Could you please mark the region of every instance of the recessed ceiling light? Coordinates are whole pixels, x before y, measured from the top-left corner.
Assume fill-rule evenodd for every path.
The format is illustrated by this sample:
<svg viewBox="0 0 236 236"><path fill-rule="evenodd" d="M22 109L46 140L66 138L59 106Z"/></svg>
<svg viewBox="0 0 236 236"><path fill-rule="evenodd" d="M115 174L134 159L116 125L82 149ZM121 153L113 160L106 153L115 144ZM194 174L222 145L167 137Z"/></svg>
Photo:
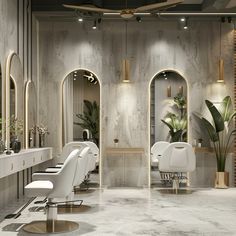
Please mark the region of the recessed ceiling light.
<svg viewBox="0 0 236 236"><path fill-rule="evenodd" d="M181 17L180 20L181 22L185 22L186 18L185 20L185 17Z"/></svg>
<svg viewBox="0 0 236 236"><path fill-rule="evenodd" d="M79 17L81 18L78 18L78 22L83 22L83 18Z"/></svg>
<svg viewBox="0 0 236 236"><path fill-rule="evenodd" d="M188 28L188 26L186 25L183 27L186 31Z"/></svg>

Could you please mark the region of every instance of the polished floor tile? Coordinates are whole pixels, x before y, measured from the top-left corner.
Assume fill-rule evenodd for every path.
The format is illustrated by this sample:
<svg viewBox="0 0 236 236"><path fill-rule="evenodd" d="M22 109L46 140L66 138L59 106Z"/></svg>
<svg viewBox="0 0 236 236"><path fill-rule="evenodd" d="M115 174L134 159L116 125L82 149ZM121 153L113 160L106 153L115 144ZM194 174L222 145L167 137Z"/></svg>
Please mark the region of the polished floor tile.
<svg viewBox="0 0 236 236"><path fill-rule="evenodd" d="M94 192L81 194L76 196L77 199L83 199L85 204L91 206L90 210L86 212L78 214L62 214L58 216L59 219L70 220L77 222L81 225L78 230L74 232L60 235L112 236L115 235L119 236L128 235L152 236L161 235L185 236L186 235L205 235L209 236L236 235L236 226L235 222L236 216L236 206L235 202L236 196L236 189L228 189L224 190L216 189L196 189L192 194L184 195L161 194L157 189L127 189L109 189L97 190ZM22 214L19 218L12 220L2 220L0 224L0 236L29 235L21 230L22 225L33 220L41 220L45 219L45 215L43 211L33 212L36 206L32 203ZM0 217L11 210L21 205L23 200L4 209L1 213Z"/></svg>

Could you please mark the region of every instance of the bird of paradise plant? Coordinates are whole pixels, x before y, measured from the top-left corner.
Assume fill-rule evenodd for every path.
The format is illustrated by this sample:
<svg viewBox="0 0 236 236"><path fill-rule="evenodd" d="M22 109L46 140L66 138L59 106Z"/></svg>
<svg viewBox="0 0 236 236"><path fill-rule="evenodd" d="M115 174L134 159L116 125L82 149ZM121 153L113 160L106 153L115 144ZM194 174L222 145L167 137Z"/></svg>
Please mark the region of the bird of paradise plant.
<svg viewBox="0 0 236 236"><path fill-rule="evenodd" d="M217 172L224 172L225 168L226 160L229 152L232 145L233 138L236 131L233 126L233 121L236 114L236 110L233 109L231 97L227 95L223 100L218 110L215 105L211 102L209 100L205 100L206 105L212 117L213 122L208 121L205 117L200 117L208 133L209 137L212 142L217 162Z"/></svg>

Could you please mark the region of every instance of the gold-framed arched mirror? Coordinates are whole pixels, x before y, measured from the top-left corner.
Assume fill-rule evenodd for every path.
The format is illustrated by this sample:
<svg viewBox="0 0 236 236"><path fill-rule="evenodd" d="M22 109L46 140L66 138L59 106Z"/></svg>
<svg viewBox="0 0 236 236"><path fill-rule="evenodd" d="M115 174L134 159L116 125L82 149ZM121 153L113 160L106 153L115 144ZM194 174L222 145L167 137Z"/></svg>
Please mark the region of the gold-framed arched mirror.
<svg viewBox="0 0 236 236"><path fill-rule="evenodd" d="M66 75L61 84L62 102L62 146L69 142L76 141L89 141L93 142L98 146L97 150L99 153L95 154L97 155L96 168L92 175L93 183L99 184L101 176L99 176L101 164L100 152L98 148L101 147L100 132L101 134L100 118L101 114L100 110L101 90L100 86L101 86L100 82L97 76L91 71L87 69L75 69Z"/></svg>
<svg viewBox="0 0 236 236"><path fill-rule="evenodd" d="M11 52L7 58L6 67L6 146L9 151L12 138L17 137L18 142L21 142L21 147L24 147L24 121L23 123L24 117L24 87L23 70L19 56L15 52Z"/></svg>
<svg viewBox="0 0 236 236"><path fill-rule="evenodd" d="M62 131L63 141L62 139L63 146L67 143L73 141L84 141L85 137L83 131L88 130L88 135L87 139L94 141L99 147L99 133L100 135L99 124L100 120L99 118L100 96L100 83L98 79L95 74L88 70L84 69L79 69L73 71L67 75L62 84ZM92 116L87 117L87 119L91 119L90 121L91 125L85 121L85 113L89 111L87 110L91 108Z"/></svg>
<svg viewBox="0 0 236 236"><path fill-rule="evenodd" d="M36 135L37 115L37 97L36 88L34 82L30 80L31 81L27 81L25 87L25 121L25 145L26 149L29 148L35 148L36 146Z"/></svg>
<svg viewBox="0 0 236 236"><path fill-rule="evenodd" d="M183 76L176 71L172 70L162 70L154 76L150 84L150 153L150 181L152 186L160 187L164 185L168 185L168 179L163 179L164 177L160 173L158 169L158 154L161 153L161 149L165 147L165 143L162 142L187 142L188 138L188 108L187 104L188 96L188 86L187 82Z"/></svg>

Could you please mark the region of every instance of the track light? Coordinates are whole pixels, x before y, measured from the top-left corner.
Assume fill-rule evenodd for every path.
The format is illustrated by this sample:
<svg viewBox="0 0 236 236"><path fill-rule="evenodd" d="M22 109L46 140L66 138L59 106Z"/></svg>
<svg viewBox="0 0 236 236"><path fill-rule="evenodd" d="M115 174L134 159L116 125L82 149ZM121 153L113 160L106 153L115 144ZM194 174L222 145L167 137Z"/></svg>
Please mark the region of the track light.
<svg viewBox="0 0 236 236"><path fill-rule="evenodd" d="M94 25L93 23L92 29L95 29L93 30L97 29L97 23L95 19L94 21Z"/></svg>
<svg viewBox="0 0 236 236"><path fill-rule="evenodd" d="M225 17L221 17L221 22L224 23L225 23Z"/></svg>
<svg viewBox="0 0 236 236"><path fill-rule="evenodd" d="M181 22L185 22L186 20L186 18L185 17L181 17L180 20Z"/></svg>
<svg viewBox="0 0 236 236"><path fill-rule="evenodd" d="M142 22L142 18L139 16L137 16L136 19L137 22L141 23Z"/></svg>
<svg viewBox="0 0 236 236"><path fill-rule="evenodd" d="M81 17L79 17L78 20L78 22L83 22L83 18Z"/></svg>
<svg viewBox="0 0 236 236"><path fill-rule="evenodd" d="M232 17L229 16L227 19L228 19L228 23L232 23Z"/></svg>

